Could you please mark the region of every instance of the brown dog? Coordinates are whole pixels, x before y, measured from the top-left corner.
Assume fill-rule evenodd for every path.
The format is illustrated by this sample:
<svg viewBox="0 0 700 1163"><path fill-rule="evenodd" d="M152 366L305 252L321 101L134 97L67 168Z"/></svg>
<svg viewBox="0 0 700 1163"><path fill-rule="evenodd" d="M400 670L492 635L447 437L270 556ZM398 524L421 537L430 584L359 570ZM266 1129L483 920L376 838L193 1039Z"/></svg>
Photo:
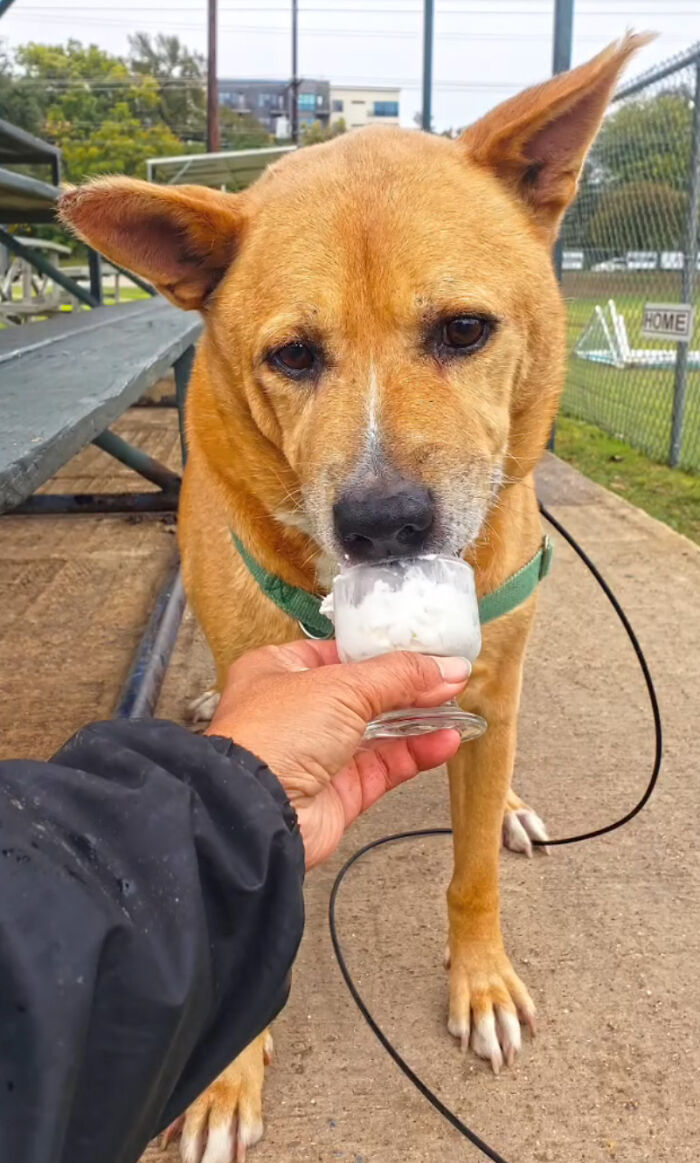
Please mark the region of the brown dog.
<svg viewBox="0 0 700 1163"><path fill-rule="evenodd" d="M62 219L109 258L148 277L177 305L202 311L207 323L192 375L187 418L189 453L180 512L180 539L188 595L213 651L220 685L232 660L250 647L299 637L299 626L264 597L233 546L232 530L265 569L314 594L324 590L342 553L361 560L425 550L464 555L474 566L480 595L495 589L534 555L542 539L531 475L551 429L564 372L564 312L549 258L556 233L621 68L645 38L630 36L587 64L507 101L454 140L393 129L369 129L290 155L245 192L231 196L193 187L161 188L123 178L101 180L64 196ZM533 1025L534 1005L504 951L499 924L498 859L504 810L524 807L510 792L524 651L535 608L533 599L489 625L463 705L486 716L489 732L460 752L450 769L455 871L449 889L449 1031L499 1070L520 1048L520 1021ZM260 1136L265 1036L260 1036L197 1102L187 1115L182 1150L186 1163L200 1163L208 1126L207 1163L226 1163ZM540 825L535 815L510 818L511 841L526 847Z"/></svg>

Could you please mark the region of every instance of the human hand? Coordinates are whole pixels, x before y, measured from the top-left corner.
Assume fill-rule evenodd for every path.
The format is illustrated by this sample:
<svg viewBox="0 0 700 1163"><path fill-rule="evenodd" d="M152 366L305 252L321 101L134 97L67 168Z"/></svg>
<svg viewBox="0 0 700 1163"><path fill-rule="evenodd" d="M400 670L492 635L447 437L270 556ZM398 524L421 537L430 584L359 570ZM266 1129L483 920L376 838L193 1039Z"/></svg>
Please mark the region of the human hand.
<svg viewBox="0 0 700 1163"><path fill-rule="evenodd" d="M388 654L359 663L339 664L335 642L307 641L252 651L233 664L218 707L207 733L228 736L266 762L281 782L298 815L308 868L322 862L336 849L347 827L384 794L421 771L440 765L455 754L461 742L458 732L446 729L429 735L383 741L360 749L367 724L383 712L412 706L437 707L458 695L466 684L471 666L466 660L430 657L411 653Z"/></svg>

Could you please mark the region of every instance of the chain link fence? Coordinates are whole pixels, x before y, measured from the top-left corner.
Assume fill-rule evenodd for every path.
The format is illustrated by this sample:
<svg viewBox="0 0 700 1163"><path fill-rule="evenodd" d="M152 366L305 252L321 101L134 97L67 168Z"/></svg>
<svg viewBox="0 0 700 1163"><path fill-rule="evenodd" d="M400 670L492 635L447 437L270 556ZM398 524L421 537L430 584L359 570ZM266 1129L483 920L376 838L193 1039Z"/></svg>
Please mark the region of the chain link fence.
<svg viewBox="0 0 700 1163"><path fill-rule="evenodd" d="M563 262L562 285L568 312L569 369L562 404L563 413L591 422L658 460L700 472L700 319L696 320L690 342L648 338L641 334L646 304L698 303L700 296L700 265L698 259L698 204L700 197L700 43L687 52L641 76L618 91L585 167L578 199L566 217L562 229Z"/></svg>

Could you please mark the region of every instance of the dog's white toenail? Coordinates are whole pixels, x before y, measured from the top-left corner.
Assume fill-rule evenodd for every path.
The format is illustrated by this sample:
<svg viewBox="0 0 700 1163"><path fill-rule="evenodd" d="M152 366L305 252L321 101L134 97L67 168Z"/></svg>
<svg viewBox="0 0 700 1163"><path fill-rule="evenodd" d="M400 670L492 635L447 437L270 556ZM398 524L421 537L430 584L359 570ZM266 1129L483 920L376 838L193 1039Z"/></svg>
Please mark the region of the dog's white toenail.
<svg viewBox="0 0 700 1163"><path fill-rule="evenodd" d="M228 1121L209 1129L206 1151L201 1163L230 1163L233 1157L235 1142L233 1130L233 1121Z"/></svg>
<svg viewBox="0 0 700 1163"><path fill-rule="evenodd" d="M494 1073L498 1073L503 1065L503 1056L496 1029L495 1017L493 1011L489 1011L480 1015L475 1021L472 1028L471 1047L478 1056L491 1062Z"/></svg>

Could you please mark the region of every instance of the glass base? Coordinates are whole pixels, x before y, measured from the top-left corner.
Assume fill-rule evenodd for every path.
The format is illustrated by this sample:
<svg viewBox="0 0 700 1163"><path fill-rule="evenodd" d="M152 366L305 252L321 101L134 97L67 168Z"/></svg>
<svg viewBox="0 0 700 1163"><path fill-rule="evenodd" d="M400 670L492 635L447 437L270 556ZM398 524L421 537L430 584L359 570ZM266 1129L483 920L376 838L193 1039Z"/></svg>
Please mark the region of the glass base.
<svg viewBox="0 0 700 1163"><path fill-rule="evenodd" d="M385 713L369 724L365 732L365 739L370 740L413 736L427 734L446 729L453 729L458 731L463 741L475 739L483 735L487 728L487 723L481 716L463 711L455 701L436 708L413 708Z"/></svg>

